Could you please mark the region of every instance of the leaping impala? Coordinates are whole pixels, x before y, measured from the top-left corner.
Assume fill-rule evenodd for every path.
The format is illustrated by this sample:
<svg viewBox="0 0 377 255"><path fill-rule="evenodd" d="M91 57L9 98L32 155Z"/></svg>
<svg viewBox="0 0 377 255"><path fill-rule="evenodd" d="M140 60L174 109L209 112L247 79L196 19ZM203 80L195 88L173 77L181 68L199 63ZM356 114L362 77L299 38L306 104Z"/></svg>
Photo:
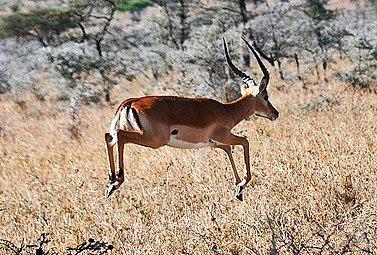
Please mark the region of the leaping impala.
<svg viewBox="0 0 377 255"><path fill-rule="evenodd" d="M241 97L235 101L228 103L223 103L207 98L189 98L173 96L149 96L128 99L122 102L118 108L110 126L110 132L105 134L106 146L110 170L109 174L110 184L106 192L107 198L124 183L124 171L123 152L125 143L132 143L156 149L166 145L177 148L188 149L194 148L211 147L219 148L225 151L229 158L232 167L236 188L236 198L243 201L243 191L251 179L249 151L249 143L246 138L234 135L231 131L238 123L254 114L258 116L267 118L273 121L278 118L279 113L269 101L267 87L270 77L267 69L256 52L242 35L243 39L254 55L263 73L259 86L253 79L234 65L230 59L225 39L223 39L226 60L231 70L240 77L244 83L241 87ZM231 145L243 145L246 173L242 181L237 172L231 151ZM115 174L115 166L113 148L117 142L118 170Z"/></svg>

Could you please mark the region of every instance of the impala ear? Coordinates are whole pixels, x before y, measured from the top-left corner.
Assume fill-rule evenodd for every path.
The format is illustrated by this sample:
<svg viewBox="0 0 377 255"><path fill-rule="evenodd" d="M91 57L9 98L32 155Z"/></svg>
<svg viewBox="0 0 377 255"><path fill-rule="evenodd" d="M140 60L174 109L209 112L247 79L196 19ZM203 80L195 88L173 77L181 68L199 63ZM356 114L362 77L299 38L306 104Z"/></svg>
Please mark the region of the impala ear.
<svg viewBox="0 0 377 255"><path fill-rule="evenodd" d="M247 93L247 89L250 87L248 85L244 83L244 84L241 85L241 95L243 96Z"/></svg>
<svg viewBox="0 0 377 255"><path fill-rule="evenodd" d="M260 90L258 86L249 86L249 85L245 83L241 85L241 92L242 96L247 95L245 94L250 94L254 97L255 97L259 94Z"/></svg>
<svg viewBox="0 0 377 255"><path fill-rule="evenodd" d="M259 84L259 88L260 92L265 91L267 88L269 81L269 74L268 76L264 76L261 80Z"/></svg>

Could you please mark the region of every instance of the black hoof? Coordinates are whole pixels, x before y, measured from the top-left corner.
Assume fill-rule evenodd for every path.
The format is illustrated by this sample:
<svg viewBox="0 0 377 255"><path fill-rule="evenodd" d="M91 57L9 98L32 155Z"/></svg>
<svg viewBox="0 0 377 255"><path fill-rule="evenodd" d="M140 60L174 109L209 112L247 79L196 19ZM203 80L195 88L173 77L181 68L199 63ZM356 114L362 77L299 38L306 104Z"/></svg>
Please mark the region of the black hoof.
<svg viewBox="0 0 377 255"><path fill-rule="evenodd" d="M245 186L243 185L238 185L236 191L236 197L239 201L243 201L243 192L245 188Z"/></svg>
<svg viewBox="0 0 377 255"><path fill-rule="evenodd" d="M119 185L116 183L112 183L112 185L111 183L105 192L105 195L107 199L117 188L118 190Z"/></svg>
<svg viewBox="0 0 377 255"><path fill-rule="evenodd" d="M240 193L236 195L236 198L240 201L242 202L243 200L243 195L244 194Z"/></svg>

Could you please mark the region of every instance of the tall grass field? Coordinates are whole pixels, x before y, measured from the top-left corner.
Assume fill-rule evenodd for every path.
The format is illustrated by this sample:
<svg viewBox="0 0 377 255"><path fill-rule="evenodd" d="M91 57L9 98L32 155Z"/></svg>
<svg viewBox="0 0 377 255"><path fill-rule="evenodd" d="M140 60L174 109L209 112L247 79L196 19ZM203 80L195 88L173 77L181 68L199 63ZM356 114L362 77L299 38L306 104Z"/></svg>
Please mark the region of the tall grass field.
<svg viewBox="0 0 377 255"><path fill-rule="evenodd" d="M280 118L274 122L254 117L240 123L234 130L235 134L247 137L249 141L254 185L247 186L242 203L236 199L230 164L223 150L207 148L192 150L183 150L165 147L155 150L131 144L125 146L125 183L108 199L104 195L108 182L108 172L104 138L118 103L127 97L137 96L139 85L133 84L134 94L117 91L112 99L115 105L85 106L79 111L77 131L69 127L69 117L63 105L49 100L42 102L26 94L16 102L4 95L0 99L0 254L256 254L377 254L377 95L348 87L337 82L305 90L297 83L281 84L273 78L269 87L270 101L280 110ZM243 148L235 146L233 152L239 173L243 172Z"/></svg>

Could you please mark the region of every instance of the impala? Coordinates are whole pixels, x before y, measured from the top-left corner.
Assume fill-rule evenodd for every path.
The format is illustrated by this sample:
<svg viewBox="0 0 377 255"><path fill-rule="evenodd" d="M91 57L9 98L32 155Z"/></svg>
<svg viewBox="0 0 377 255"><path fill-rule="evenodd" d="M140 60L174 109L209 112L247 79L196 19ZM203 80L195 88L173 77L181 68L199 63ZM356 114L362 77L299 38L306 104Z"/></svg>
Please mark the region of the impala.
<svg viewBox="0 0 377 255"><path fill-rule="evenodd" d="M273 121L278 118L279 113L268 100L267 86L270 78L269 73L256 52L242 35L243 39L257 60L263 75L259 85L249 76L234 65L230 59L225 39L223 39L226 60L231 70L240 77L244 83L241 87L241 97L235 101L227 103L223 103L207 98L189 98L174 96L149 96L128 99L122 102L118 108L110 126L110 132L105 134L106 146L110 170L109 174L110 184L106 191L107 198L124 183L124 166L123 153L125 143L132 143L156 149L166 145L177 148L188 149L194 148L211 147L219 148L225 151L230 161L236 186L236 198L243 201L243 191L251 179L249 151L249 143L247 139L236 135L231 132L236 125L253 114ZM237 172L231 150L231 145L243 145L245 169L245 175L242 181ZM116 173L113 149L117 142L118 171Z"/></svg>

